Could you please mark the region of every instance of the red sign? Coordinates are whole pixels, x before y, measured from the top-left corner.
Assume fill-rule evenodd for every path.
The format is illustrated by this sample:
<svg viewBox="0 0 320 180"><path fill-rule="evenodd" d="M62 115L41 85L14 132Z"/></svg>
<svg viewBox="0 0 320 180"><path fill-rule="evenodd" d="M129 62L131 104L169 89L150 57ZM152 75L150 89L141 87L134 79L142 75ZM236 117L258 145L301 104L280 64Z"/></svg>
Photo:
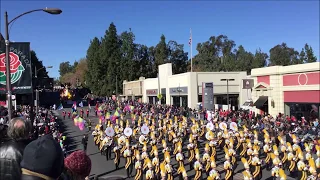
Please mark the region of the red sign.
<svg viewBox="0 0 320 180"><path fill-rule="evenodd" d="M283 76L283 86L296 86L313 85L319 85L320 83L320 72L311 72L307 73L302 73L286 75Z"/></svg>
<svg viewBox="0 0 320 180"><path fill-rule="evenodd" d="M146 94L149 95L156 95L157 94L157 90L155 89L151 89L153 90L146 90Z"/></svg>

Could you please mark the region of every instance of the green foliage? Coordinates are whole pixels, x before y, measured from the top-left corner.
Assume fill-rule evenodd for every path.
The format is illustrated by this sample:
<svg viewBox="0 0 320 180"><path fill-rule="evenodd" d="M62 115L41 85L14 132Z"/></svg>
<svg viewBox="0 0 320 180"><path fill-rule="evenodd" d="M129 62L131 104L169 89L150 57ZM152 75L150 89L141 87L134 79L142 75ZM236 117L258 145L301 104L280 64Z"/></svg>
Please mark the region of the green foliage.
<svg viewBox="0 0 320 180"><path fill-rule="evenodd" d="M166 41L166 37L161 34L159 43L150 47L135 42L135 36L131 29L118 34L115 24L111 23L109 27L105 32L104 36L100 39L96 37L91 41L88 49L86 58L87 68L79 68L85 71L84 83L91 89L95 95L106 96L110 96L115 93L122 94L122 84L124 80L131 81L139 79L139 77L153 78L157 76L158 70L158 66L165 63L172 63L174 74L182 73L190 71L191 62L188 58L188 53L184 51L184 45L172 40ZM270 56L258 49L253 53L246 50L242 45L236 46L235 42L224 35L212 36L206 42L198 43L196 47L198 54L193 57L193 71L247 71L249 74L253 68L259 68L267 65L286 65L297 64L316 61L312 48L306 44L303 50L299 53L292 48L283 43L270 49ZM60 74L74 72L72 67L69 62L65 62L60 70Z"/></svg>
<svg viewBox="0 0 320 180"><path fill-rule="evenodd" d="M34 76L37 75L38 78L47 78L49 77L45 67L42 62L42 61L39 60L35 52L35 51L32 50L30 53L31 53L31 57L32 71L32 77L36 77ZM36 70L37 72L35 72ZM38 73L36 74L34 73Z"/></svg>

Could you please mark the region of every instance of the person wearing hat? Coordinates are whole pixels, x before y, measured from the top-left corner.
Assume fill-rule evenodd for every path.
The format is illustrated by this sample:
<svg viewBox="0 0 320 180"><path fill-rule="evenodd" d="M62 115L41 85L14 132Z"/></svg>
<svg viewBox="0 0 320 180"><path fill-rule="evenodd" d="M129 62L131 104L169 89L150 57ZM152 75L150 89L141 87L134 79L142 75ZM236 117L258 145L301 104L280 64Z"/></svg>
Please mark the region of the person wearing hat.
<svg viewBox="0 0 320 180"><path fill-rule="evenodd" d="M285 143L287 144L287 149L288 153L287 158L287 166L290 173L290 176L293 177L294 177L296 167L296 163L295 159L296 160L294 155L293 153L293 149L290 143L289 142Z"/></svg>
<svg viewBox="0 0 320 180"><path fill-rule="evenodd" d="M189 156L188 160L190 164L189 167L190 165L190 171L192 168L193 163L194 165L194 159L195 153L194 155L195 151L195 145L193 144L194 140L193 142L193 136L191 133L189 139L189 145L188 143L187 147L189 151Z"/></svg>
<svg viewBox="0 0 320 180"><path fill-rule="evenodd" d="M251 162L252 168L252 175L254 180L258 180L261 179L262 176L261 171L261 160L259 158L259 152L255 146L253 153L254 157L253 157Z"/></svg>
<svg viewBox="0 0 320 180"><path fill-rule="evenodd" d="M169 153L168 151L164 153L165 165L165 171L167 175L167 180L173 180L173 172L172 165L169 163L171 163L171 159L170 152Z"/></svg>
<svg viewBox="0 0 320 180"><path fill-rule="evenodd" d="M210 159L211 161L209 153L210 149L210 147L208 143L206 143L205 146L204 151L205 151L202 158L202 162L205 163L205 171L207 175L208 176L209 176L210 168Z"/></svg>
<svg viewBox="0 0 320 180"><path fill-rule="evenodd" d="M233 180L233 172L232 165L230 161L230 158L228 152L225 152L225 159L226 161L224 163L224 168L226 173L225 176L225 180Z"/></svg>
<svg viewBox="0 0 320 180"><path fill-rule="evenodd" d="M148 170L146 172L146 180L154 180L154 171L152 165L152 163L150 159L149 158L147 164Z"/></svg>
<svg viewBox="0 0 320 180"><path fill-rule="evenodd" d="M134 178L134 180L142 180L143 178L142 168L142 164L140 160L140 153L138 153L134 156L136 156L136 160L135 164L136 174Z"/></svg>
<svg viewBox="0 0 320 180"><path fill-rule="evenodd" d="M131 155L132 157L130 146L128 139L126 139L126 143L125 146L126 148L123 153L123 157L126 158L126 162L125 167L127 174L127 178L130 178L132 173L133 168L132 165L133 167L132 163L132 159Z"/></svg>
<svg viewBox="0 0 320 180"><path fill-rule="evenodd" d="M200 157L199 150L197 147L195 150L195 156L196 162L195 160L194 165L195 175L194 180L198 180L202 179L202 166Z"/></svg>
<svg viewBox="0 0 320 180"><path fill-rule="evenodd" d="M265 161L266 167L267 170L270 171L272 167L271 156L271 151L272 151L270 143L269 135L266 131L265 129L264 131L264 139L265 145L263 147L264 154L266 155Z"/></svg>
<svg viewBox="0 0 320 180"><path fill-rule="evenodd" d="M215 157L213 156L211 156L210 159L210 165L211 169L208 176L207 177L208 180L216 180L220 179L220 175L218 171L216 169Z"/></svg>
<svg viewBox="0 0 320 180"><path fill-rule="evenodd" d="M250 166L246 159L242 157L241 160L243 164L245 169L242 173L243 173L243 179L246 180L252 180L253 178L253 177L250 170Z"/></svg>
<svg viewBox="0 0 320 180"><path fill-rule="evenodd" d="M318 145L316 145L316 150L317 160L316 158L315 164L316 170L319 175L319 179L320 177L320 146Z"/></svg>
<svg viewBox="0 0 320 180"><path fill-rule="evenodd" d="M154 170L155 176L154 174L155 180L159 180L160 178L160 169L159 164L158 151L156 147L154 150L154 158L152 160L152 164L154 168Z"/></svg>
<svg viewBox="0 0 320 180"><path fill-rule="evenodd" d="M28 144L24 150L23 156L22 160L20 164L22 173L21 180L41 180L56 179L60 176L63 171L64 167L64 155L58 143L54 140L52 136L48 135L45 135L35 140Z"/></svg>
<svg viewBox="0 0 320 180"><path fill-rule="evenodd" d="M277 151L273 152L275 153L271 153L271 158L274 166L271 170L271 174L274 180L277 180L275 179L279 178L279 170L281 169L280 166L281 161L280 160L277 156L279 155L275 155Z"/></svg>
<svg viewBox="0 0 320 180"><path fill-rule="evenodd" d="M297 164L297 169L299 173L298 174L298 179L302 180L306 180L307 178L307 171L308 169L304 161L304 157L302 152L301 149L298 153L300 154L298 156L299 160Z"/></svg>
<svg viewBox="0 0 320 180"><path fill-rule="evenodd" d="M180 169L177 174L178 174L180 180L184 179L183 178L183 174L182 176L183 171L181 171L181 168L184 168L184 158L182 152L182 147L180 143L178 143L177 148L176 160L178 163L179 164L178 169Z"/></svg>
<svg viewBox="0 0 320 180"><path fill-rule="evenodd" d="M115 155L114 162L116 170L120 169L119 168L120 160L120 149L118 145L115 145L113 149Z"/></svg>
<svg viewBox="0 0 320 180"><path fill-rule="evenodd" d="M65 157L64 164L65 168L64 173L68 178L68 179L79 180L84 180L89 176L91 169L91 160L86 154L84 151L79 150L72 153L66 158Z"/></svg>

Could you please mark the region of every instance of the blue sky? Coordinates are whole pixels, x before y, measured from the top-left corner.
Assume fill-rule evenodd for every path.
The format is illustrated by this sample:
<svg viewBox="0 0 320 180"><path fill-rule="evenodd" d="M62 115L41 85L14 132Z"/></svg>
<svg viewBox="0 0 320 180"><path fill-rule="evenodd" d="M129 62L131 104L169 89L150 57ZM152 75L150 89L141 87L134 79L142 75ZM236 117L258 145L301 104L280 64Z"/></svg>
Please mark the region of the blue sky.
<svg viewBox="0 0 320 180"><path fill-rule="evenodd" d="M158 43L162 33L166 36L167 40L175 40L179 43L185 44L185 51L190 52L188 41L191 27L193 35L193 56L196 52L196 44L208 40L210 36L222 34L226 35L238 45L242 45L249 51L253 52L259 47L265 52L277 44L284 42L300 51L306 42L313 47L315 54L319 60L319 1L223 1L202 1L198 0L182 1L114 1L103 0L97 1L24 1L2 0L1 5L1 32L4 32L3 19L4 11L8 11L9 19L29 10L47 7L58 7L64 11L61 15L50 15L42 12L38 12L24 16L13 24L10 33L11 41L31 42L31 47L46 66L53 65L54 69L49 69L49 75L53 77L59 77L59 62L68 61L73 62L85 56L91 39L103 36L110 23L114 22L119 33L131 28L136 36L136 42L150 46Z"/></svg>

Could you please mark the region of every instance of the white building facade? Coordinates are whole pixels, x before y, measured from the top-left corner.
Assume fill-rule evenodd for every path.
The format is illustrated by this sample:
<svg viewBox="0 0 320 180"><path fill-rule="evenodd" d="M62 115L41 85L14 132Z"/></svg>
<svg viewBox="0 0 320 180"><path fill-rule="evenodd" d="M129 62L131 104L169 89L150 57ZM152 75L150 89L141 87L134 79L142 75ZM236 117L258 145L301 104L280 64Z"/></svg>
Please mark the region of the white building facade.
<svg viewBox="0 0 320 180"><path fill-rule="evenodd" d="M159 74L158 78L148 78L143 80L142 95L142 101L154 104L158 102L158 95L161 94L162 98L160 103L165 104L196 108L198 103L202 103L202 83L213 83L214 100L214 104L227 104L227 94L229 94L229 100L230 108L237 109L247 100L251 98L251 89L243 89L243 79L247 79L247 72L190 72L173 75L172 72L172 63L168 63L159 66ZM127 92L125 85L131 82L124 81L124 92ZM231 80L227 82L226 79Z"/></svg>

